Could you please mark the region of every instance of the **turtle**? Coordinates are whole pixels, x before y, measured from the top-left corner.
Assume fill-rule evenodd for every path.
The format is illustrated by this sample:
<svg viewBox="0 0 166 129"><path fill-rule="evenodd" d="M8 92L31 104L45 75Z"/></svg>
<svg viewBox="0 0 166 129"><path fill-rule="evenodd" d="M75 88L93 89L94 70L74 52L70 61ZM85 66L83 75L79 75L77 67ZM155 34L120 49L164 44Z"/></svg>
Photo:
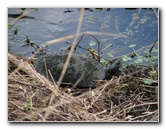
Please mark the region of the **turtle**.
<svg viewBox="0 0 166 129"><path fill-rule="evenodd" d="M87 56L87 55L82 54L78 53L73 53L70 60L69 64L68 64L66 72L62 81L64 83L69 83L74 85L78 88L95 88L97 84L98 80L107 80L111 79L113 75L117 76L120 74L120 70L119 69L121 65L121 60L116 60L111 66L107 68L97 61L97 60ZM61 74L65 62L68 55L68 53L56 53L54 54L46 55L39 58L34 64L34 66L37 72L45 76L46 76L46 71L45 69L47 67L48 70L50 70L52 76L55 81L59 81L58 80ZM46 63L46 67L45 66L44 60L45 58ZM49 74L49 80L52 80Z"/></svg>

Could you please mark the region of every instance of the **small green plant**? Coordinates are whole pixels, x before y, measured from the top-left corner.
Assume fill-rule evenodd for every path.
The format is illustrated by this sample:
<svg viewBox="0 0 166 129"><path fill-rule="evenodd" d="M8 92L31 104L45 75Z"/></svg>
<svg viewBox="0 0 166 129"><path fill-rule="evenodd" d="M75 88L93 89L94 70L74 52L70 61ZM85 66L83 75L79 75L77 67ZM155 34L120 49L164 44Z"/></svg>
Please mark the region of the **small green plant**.
<svg viewBox="0 0 166 129"><path fill-rule="evenodd" d="M28 36L26 36L25 41L27 44L27 46L31 45L29 46L34 46L36 44L34 43L30 40Z"/></svg>
<svg viewBox="0 0 166 129"><path fill-rule="evenodd" d="M141 64L143 61L143 57L141 56L137 56L135 61L133 61L137 64Z"/></svg>
<svg viewBox="0 0 166 129"><path fill-rule="evenodd" d="M29 100L25 108L26 111L28 111L30 107L31 100Z"/></svg>
<svg viewBox="0 0 166 129"><path fill-rule="evenodd" d="M151 78L152 77L158 77L158 72L155 70L154 70L150 71Z"/></svg>
<svg viewBox="0 0 166 129"><path fill-rule="evenodd" d="M144 84L146 84L150 85L154 82L153 81L152 79L144 79L143 82L144 80Z"/></svg>
<svg viewBox="0 0 166 129"><path fill-rule="evenodd" d="M20 8L19 13L19 14L23 14L28 8Z"/></svg>
<svg viewBox="0 0 166 129"><path fill-rule="evenodd" d="M102 65L107 65L108 63L105 59L101 58L100 59L100 63L104 64Z"/></svg>
<svg viewBox="0 0 166 129"><path fill-rule="evenodd" d="M124 56L123 54L122 59L124 62L131 61L132 59L132 58L125 55Z"/></svg>
<svg viewBox="0 0 166 129"><path fill-rule="evenodd" d="M132 48L136 46L136 44L132 44L128 47L131 48Z"/></svg>
<svg viewBox="0 0 166 129"><path fill-rule="evenodd" d="M149 57L149 51L147 50L144 51L144 56L147 57Z"/></svg>
<svg viewBox="0 0 166 129"><path fill-rule="evenodd" d="M23 11L27 9L28 8L20 8L21 11Z"/></svg>
<svg viewBox="0 0 166 129"><path fill-rule="evenodd" d="M14 36L18 35L19 31L18 29L14 29L13 32L13 36Z"/></svg>
<svg viewBox="0 0 166 129"><path fill-rule="evenodd" d="M28 43L30 43L30 40L28 36L26 36L25 42Z"/></svg>
<svg viewBox="0 0 166 129"><path fill-rule="evenodd" d="M97 43L91 40L89 44L90 47L97 45L95 44Z"/></svg>

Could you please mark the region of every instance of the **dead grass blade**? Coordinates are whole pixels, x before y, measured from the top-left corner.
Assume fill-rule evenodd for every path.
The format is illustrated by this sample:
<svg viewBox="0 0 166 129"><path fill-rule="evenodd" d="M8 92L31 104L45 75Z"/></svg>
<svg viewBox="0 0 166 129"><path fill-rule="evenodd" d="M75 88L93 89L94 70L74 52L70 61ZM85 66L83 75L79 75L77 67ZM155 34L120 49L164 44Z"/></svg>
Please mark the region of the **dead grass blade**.
<svg viewBox="0 0 166 129"><path fill-rule="evenodd" d="M116 34L117 33L112 33L98 32L88 31L84 31L86 32L82 32L77 35L79 36L85 34L95 35L104 36L109 36L123 38L127 38L129 37L125 35L120 33ZM64 41L69 39L73 39L77 34L73 34L71 35L65 36L63 37L48 41L43 44L48 45L49 45Z"/></svg>
<svg viewBox="0 0 166 129"><path fill-rule="evenodd" d="M35 10L33 9L31 9L27 11L21 15L10 22L8 24L9 29L20 19L27 15L33 11Z"/></svg>
<svg viewBox="0 0 166 129"><path fill-rule="evenodd" d="M81 28L84 14L84 10L85 11L83 7L81 10L78 26L77 28L77 32L75 37L73 43L69 52L65 63L61 74L58 81L58 86L59 86L64 76L68 65L73 52L75 47L76 42L80 33Z"/></svg>

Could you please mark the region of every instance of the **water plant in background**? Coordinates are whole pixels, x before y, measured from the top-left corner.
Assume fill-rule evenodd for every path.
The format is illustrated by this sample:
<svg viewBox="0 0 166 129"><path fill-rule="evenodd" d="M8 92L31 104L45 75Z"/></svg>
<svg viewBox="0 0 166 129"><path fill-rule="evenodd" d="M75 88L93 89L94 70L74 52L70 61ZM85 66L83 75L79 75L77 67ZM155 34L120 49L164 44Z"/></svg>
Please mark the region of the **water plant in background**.
<svg viewBox="0 0 166 129"><path fill-rule="evenodd" d="M128 55L123 55L122 58L123 63L123 67L127 67L129 68L131 67L136 70L147 69L149 70L145 73L148 75L144 75L144 77L142 79L144 84L147 85L152 85L157 79L158 81L158 50L155 46L156 42L150 47L146 47L148 48L143 47L139 50L135 51L134 46L135 48L136 44L132 44L128 47L133 49L133 55L131 54L127 56ZM138 74L138 78L140 78L139 76ZM141 49L141 53L140 51ZM134 73L134 70L133 71Z"/></svg>
<svg viewBox="0 0 166 129"><path fill-rule="evenodd" d="M20 8L19 13L20 14L25 13L23 12L29 8Z"/></svg>
<svg viewBox="0 0 166 129"><path fill-rule="evenodd" d="M39 9L37 8L20 8L18 13L20 14L24 14L23 13L32 9L36 11Z"/></svg>
<svg viewBox="0 0 166 129"><path fill-rule="evenodd" d="M145 84L151 85L153 82L153 80L151 79L145 79L143 80Z"/></svg>
<svg viewBox="0 0 166 129"><path fill-rule="evenodd" d="M96 41L95 43L92 39L89 44L90 47L92 47L96 45Z"/></svg>
<svg viewBox="0 0 166 129"><path fill-rule="evenodd" d="M25 41L27 46L29 46L29 45L33 47L34 45L35 47L35 43L34 42L30 40L28 36L26 36L25 40L23 41ZM36 47L39 48L38 44Z"/></svg>
<svg viewBox="0 0 166 129"><path fill-rule="evenodd" d="M19 31L18 29L14 29L13 32L13 36L14 36L18 35Z"/></svg>

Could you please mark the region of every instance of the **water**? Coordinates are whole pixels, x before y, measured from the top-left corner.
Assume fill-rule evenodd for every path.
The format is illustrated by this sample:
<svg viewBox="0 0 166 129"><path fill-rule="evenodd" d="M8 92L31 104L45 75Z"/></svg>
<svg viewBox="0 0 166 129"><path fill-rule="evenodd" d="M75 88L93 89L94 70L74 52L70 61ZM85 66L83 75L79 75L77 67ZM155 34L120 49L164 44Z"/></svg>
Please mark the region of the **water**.
<svg viewBox="0 0 166 129"><path fill-rule="evenodd" d="M117 33L115 34L121 33L127 36L129 38L122 38L106 36L98 36L94 35L101 43L102 56L109 59L114 58L118 56L121 56L128 53L133 52L133 48L129 47L131 45L135 45L134 49L137 50L145 46L149 45L153 43L157 40L158 36L158 19L152 9L143 9L127 10L123 8L111 8L111 10L100 10L92 9L92 11L86 10L84 15L83 22L81 29L81 32L88 31L102 32L113 33ZM68 10L67 8L38 8L38 10L33 12L28 15L29 16L35 17L35 19L25 18L19 20L8 32L8 41L9 49L10 53L22 55L27 56L31 56L34 49L31 47L25 45L25 37L27 36L31 41L40 46L47 41L59 38L68 35L75 34L77 29L78 21L80 13L80 9L76 8L72 8L68 9L72 12L64 12ZM69 46L69 44L66 44L66 40L52 45L50 45L45 49L47 54L58 52L65 48ZM85 48L88 48L90 42L96 42L93 38L89 36L85 36L79 45ZM9 14L15 14L19 12L19 8L9 8L8 11ZM18 35L13 36L13 30L18 29L19 31ZM88 53L87 51L82 49L78 49L79 52L84 53ZM15 18L9 17L7 22L9 22ZM91 47L97 51L97 45ZM73 39L67 40L67 41L72 43ZM111 43L112 47L108 47ZM157 9L154 10L158 11Z"/></svg>

